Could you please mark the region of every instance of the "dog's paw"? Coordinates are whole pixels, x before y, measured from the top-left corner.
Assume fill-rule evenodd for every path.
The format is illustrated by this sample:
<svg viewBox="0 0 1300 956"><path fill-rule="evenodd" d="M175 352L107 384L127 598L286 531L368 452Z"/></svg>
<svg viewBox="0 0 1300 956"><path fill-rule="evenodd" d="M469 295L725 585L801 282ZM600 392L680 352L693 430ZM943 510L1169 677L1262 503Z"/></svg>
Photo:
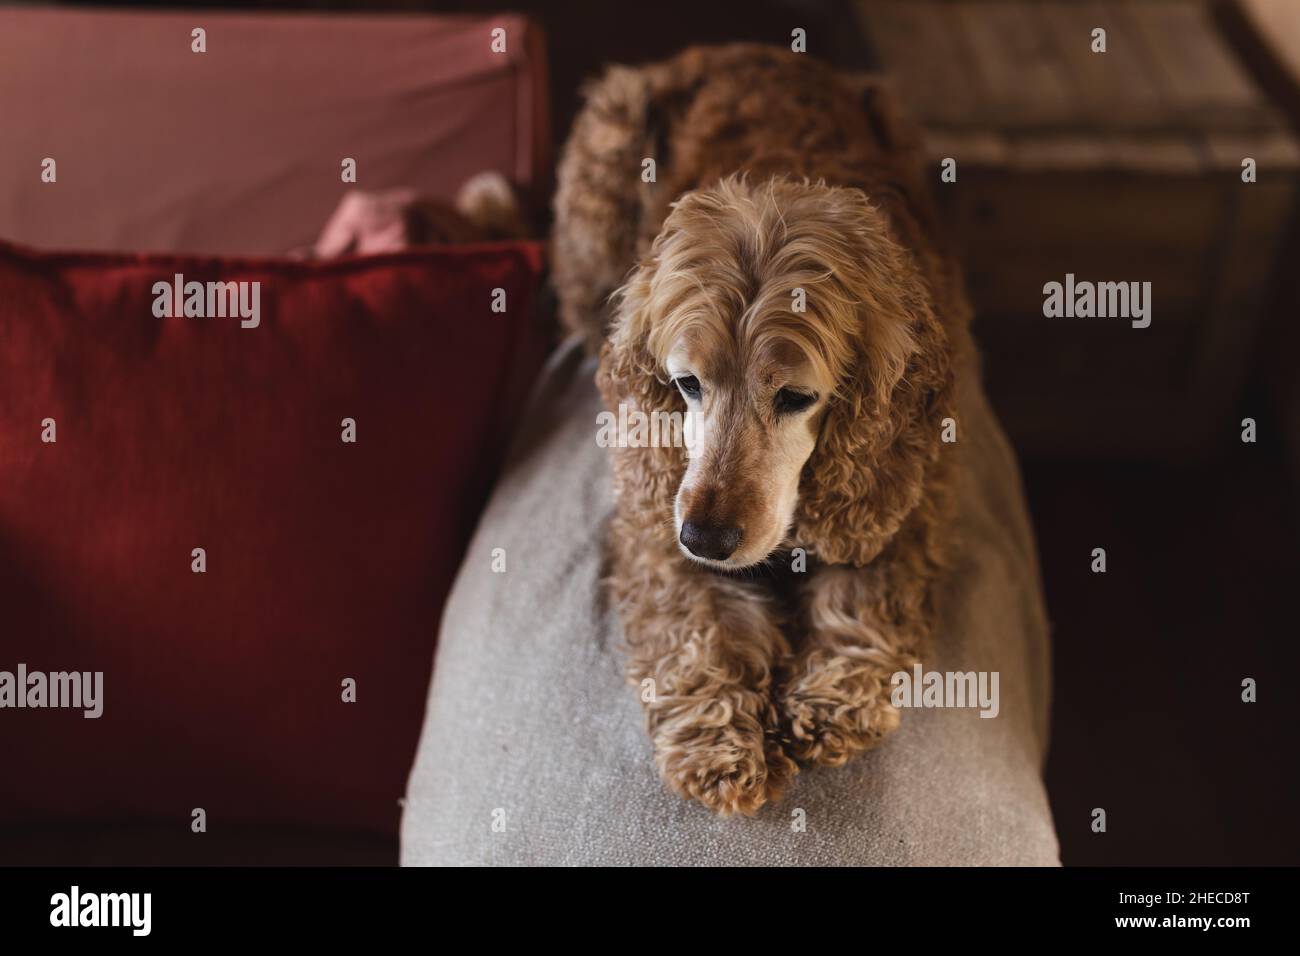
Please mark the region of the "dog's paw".
<svg viewBox="0 0 1300 956"><path fill-rule="evenodd" d="M739 707L732 711L727 722L719 723L705 716L710 707L693 724L681 717L660 726L655 736L656 758L662 777L678 793L724 816L732 814L752 815L767 802L778 799L785 786L798 770L797 765L785 754L775 733L775 712L764 700L764 719L748 715Z"/></svg>
<svg viewBox="0 0 1300 956"><path fill-rule="evenodd" d="M842 766L853 756L872 747L898 726L900 714L885 695L874 694L863 697L839 692L819 681L790 684L781 694L779 705L786 738L786 750L801 764L835 767Z"/></svg>

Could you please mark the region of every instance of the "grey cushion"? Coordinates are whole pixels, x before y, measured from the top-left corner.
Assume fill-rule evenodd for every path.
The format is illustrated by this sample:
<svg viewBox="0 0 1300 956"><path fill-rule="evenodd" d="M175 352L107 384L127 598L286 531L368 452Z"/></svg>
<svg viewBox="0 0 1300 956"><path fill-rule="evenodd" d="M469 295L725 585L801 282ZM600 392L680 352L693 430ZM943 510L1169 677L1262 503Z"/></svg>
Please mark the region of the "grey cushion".
<svg viewBox="0 0 1300 956"><path fill-rule="evenodd" d="M402 828L402 862L407 865L518 864L700 864L935 865L1058 864L1058 847L1040 771L1047 741L1048 639L1034 547L1013 455L977 384L968 381L961 390L958 442L962 455L959 553L944 583L943 621L926 669L999 671L1000 714L988 720L972 709L904 710L902 725L884 744L840 769L802 771L784 797L752 818L719 818L667 790L656 774L636 692L622 680L621 626L602 595L602 541L612 504L607 453L594 443L600 402L592 382L595 367L572 343L551 358L507 467L471 544L445 612L423 733L409 783ZM492 571L494 548L505 550L505 573Z"/></svg>

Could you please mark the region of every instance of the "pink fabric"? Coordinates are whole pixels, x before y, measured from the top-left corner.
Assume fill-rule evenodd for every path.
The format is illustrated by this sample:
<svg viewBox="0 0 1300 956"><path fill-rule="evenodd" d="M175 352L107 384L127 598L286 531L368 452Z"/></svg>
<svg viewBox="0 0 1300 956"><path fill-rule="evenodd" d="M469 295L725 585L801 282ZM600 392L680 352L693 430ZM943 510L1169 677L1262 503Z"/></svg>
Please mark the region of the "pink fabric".
<svg viewBox="0 0 1300 956"><path fill-rule="evenodd" d="M377 193L355 191L346 195L326 224L312 251L314 257L327 258L347 254L375 254L400 250L409 246L406 215L418 198L414 191L409 189L395 189Z"/></svg>
<svg viewBox="0 0 1300 956"><path fill-rule="evenodd" d="M352 15L58 10L0 8L0 238L50 248L272 255L311 245L347 191L409 188L420 195L450 201L464 181L487 169L502 173L533 203L542 200L549 163L543 46L539 29L521 16ZM342 159L357 160L357 184L341 182ZM191 30L205 28L207 53L191 52ZM56 160L57 182L41 182L42 160ZM506 52L492 52L492 29L505 29Z"/></svg>

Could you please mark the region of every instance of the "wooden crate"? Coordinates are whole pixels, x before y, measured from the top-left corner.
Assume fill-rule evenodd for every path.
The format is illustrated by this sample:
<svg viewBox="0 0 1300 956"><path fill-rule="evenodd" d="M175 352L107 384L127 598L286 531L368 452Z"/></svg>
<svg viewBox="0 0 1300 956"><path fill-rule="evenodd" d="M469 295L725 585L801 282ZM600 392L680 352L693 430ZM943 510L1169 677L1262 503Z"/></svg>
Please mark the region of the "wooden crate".
<svg viewBox="0 0 1300 956"><path fill-rule="evenodd" d="M963 254L991 396L1022 452L1071 455L1107 453L1177 458L1209 453L1238 437L1232 418L1250 370L1260 318L1276 278L1277 254L1293 220L1300 180L1300 148L1294 135L1222 40L1206 5L1195 0L1152 0L1142 3L899 0L861 1L858 14L886 69L896 75L900 94L926 130L936 201ZM1069 273L1080 280L1152 282L1152 324L1139 330L1123 319L1044 318L1043 285ZM947 157L957 160L957 182L942 183L939 163ZM1241 163L1248 156L1257 162L1257 182L1243 183ZM1106 53L1092 53L1092 30L1106 30Z"/></svg>

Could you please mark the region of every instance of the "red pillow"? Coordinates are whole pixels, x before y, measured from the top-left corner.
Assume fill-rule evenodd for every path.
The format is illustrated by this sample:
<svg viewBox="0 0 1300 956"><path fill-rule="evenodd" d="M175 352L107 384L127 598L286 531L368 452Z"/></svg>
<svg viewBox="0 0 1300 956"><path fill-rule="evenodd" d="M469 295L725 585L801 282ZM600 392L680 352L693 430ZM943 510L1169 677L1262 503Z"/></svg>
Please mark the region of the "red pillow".
<svg viewBox="0 0 1300 956"><path fill-rule="evenodd" d="M147 818L188 828L198 807L211 831L233 821L355 827L393 833L419 730L441 608L517 410L543 353L533 307L541 264L537 244L512 244L423 250L324 262L34 253L0 243L0 706L0 823ZM248 314L257 288L258 318L170 316L164 300L178 273L190 287L192 311L213 308L242 287ZM102 716L87 719L75 704L73 689L94 689L94 672L102 672ZM28 673L25 701L47 706L14 707L19 664ZM35 677L70 672L91 674L88 683ZM207 282L248 283L207 294ZM355 421L355 442L344 442L344 419ZM344 700L347 679L355 681L355 703Z"/></svg>

